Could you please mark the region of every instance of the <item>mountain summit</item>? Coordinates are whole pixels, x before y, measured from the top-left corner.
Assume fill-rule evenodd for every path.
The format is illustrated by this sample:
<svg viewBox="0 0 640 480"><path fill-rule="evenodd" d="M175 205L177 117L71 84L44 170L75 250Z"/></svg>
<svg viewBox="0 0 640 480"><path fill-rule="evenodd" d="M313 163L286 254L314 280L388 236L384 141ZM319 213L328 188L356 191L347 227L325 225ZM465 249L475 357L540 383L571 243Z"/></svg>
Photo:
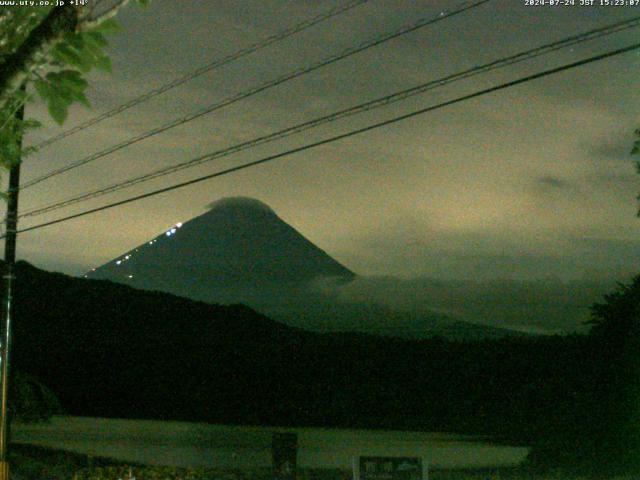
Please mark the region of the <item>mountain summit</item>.
<svg viewBox="0 0 640 480"><path fill-rule="evenodd" d="M257 297L262 298L295 290L318 278L330 278L348 282L356 275L312 243L280 218L269 206L258 200L244 197L230 197L211 203L207 212L183 224L179 223L156 237L87 274L87 278L106 279L148 290L158 290L209 302L246 302Z"/></svg>
<svg viewBox="0 0 640 480"><path fill-rule="evenodd" d="M183 224L179 223L158 236L86 274L87 278L109 280L141 289L165 292L210 303L243 303L275 319L296 327L321 331L362 331L387 335L421 336L442 335L458 338L503 335L497 329L475 325L433 312L419 313L396 311L374 303L349 301L340 298L339 289L321 287L343 285L356 278L355 274L312 243L284 221L267 205L256 199L241 197L223 198L211 204L207 212Z"/></svg>

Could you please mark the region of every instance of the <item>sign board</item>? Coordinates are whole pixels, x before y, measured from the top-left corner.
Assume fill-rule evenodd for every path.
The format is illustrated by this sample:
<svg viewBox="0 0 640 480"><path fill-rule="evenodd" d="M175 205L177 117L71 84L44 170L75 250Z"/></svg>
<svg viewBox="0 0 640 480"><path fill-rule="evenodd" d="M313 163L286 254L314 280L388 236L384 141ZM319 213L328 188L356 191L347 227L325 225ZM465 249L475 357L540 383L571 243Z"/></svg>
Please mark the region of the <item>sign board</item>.
<svg viewBox="0 0 640 480"><path fill-rule="evenodd" d="M422 459L418 457L357 457L354 461L354 475L356 480L423 480L423 468Z"/></svg>
<svg viewBox="0 0 640 480"><path fill-rule="evenodd" d="M297 454L297 433L273 433L272 438L272 454L273 480L296 480Z"/></svg>

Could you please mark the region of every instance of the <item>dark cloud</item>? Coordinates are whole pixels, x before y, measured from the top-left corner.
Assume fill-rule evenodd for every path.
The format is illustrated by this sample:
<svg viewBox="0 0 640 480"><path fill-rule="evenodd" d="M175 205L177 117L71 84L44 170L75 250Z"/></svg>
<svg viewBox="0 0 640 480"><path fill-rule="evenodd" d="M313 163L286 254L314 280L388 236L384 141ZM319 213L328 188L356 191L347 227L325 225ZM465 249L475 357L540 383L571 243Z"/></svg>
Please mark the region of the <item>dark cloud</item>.
<svg viewBox="0 0 640 480"><path fill-rule="evenodd" d="M599 184L614 189L629 191L629 189L640 189L640 177L637 173L632 173L632 166L629 164L629 172L603 172L593 173L588 176L588 181L593 184Z"/></svg>
<svg viewBox="0 0 640 480"><path fill-rule="evenodd" d="M551 334L587 331L586 323L590 318L590 308L594 303L602 301L603 296L615 287L615 281L577 281L565 282L551 278L541 281L496 280L490 281L458 280L442 280L427 278L404 280L388 276L384 277L361 277L349 285L334 288L340 300L347 302L360 302L383 305L397 310L419 314L434 312L470 322L503 327L532 333Z"/></svg>
<svg viewBox="0 0 640 480"><path fill-rule="evenodd" d="M537 181L538 184L544 187L547 187L555 189L564 189L568 187L569 183L564 180L560 179L560 178L549 175L545 175L538 178Z"/></svg>
<svg viewBox="0 0 640 480"><path fill-rule="evenodd" d="M611 160L615 161L628 162L632 160L630 153L634 140L632 133L633 131L634 125L629 125L629 134L623 136L612 141L602 143L595 145L591 145L586 148L586 151L589 156L594 157L599 160Z"/></svg>
<svg viewBox="0 0 640 480"><path fill-rule="evenodd" d="M640 224L635 217L637 186L632 163L626 163L640 109L640 98L635 90L640 56L630 54L499 92L252 169L88 217L21 235L19 255L42 266L79 274L164 231L168 226L193 218L217 198L242 195L259 199L320 247L358 273L469 279L583 278L640 268ZM392 41L177 128L24 192L20 206L25 210L160 168L405 88L635 15L634 8L530 8L511 0L499 1ZM94 110L73 108L67 128L214 60L338 5L338 1L222 0L217 2L156 0L145 10L129 8L119 17L124 30L111 38L114 75L93 74L90 95ZM24 163L23 177L25 181L125 139L387 31L452 7L450 0L403 2L371 2L295 37L206 75L47 149ZM21 220L24 227L192 178L357 128L525 75L634 42L636 32L628 31L459 83L292 138L164 178L48 216ZM26 140L28 144L58 132L41 104L33 104L27 113L44 120L44 128Z"/></svg>

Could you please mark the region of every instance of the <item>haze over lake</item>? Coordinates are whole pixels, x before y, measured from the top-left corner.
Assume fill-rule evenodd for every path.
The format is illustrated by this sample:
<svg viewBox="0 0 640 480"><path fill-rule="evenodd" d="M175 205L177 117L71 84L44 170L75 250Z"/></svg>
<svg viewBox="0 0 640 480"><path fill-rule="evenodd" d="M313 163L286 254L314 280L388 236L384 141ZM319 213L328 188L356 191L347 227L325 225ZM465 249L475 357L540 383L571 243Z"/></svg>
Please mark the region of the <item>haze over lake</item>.
<svg viewBox="0 0 640 480"><path fill-rule="evenodd" d="M271 463L270 443L272 432L296 432L298 436L298 466L302 468L351 468L353 457L360 455L399 456L422 456L432 468L468 468L516 465L523 460L528 452L527 448L494 444L487 440L468 436L437 433L309 428L291 428L213 425L197 423L56 416L48 424L15 425L12 433L14 443L25 443L153 465L200 466L235 468L269 467Z"/></svg>

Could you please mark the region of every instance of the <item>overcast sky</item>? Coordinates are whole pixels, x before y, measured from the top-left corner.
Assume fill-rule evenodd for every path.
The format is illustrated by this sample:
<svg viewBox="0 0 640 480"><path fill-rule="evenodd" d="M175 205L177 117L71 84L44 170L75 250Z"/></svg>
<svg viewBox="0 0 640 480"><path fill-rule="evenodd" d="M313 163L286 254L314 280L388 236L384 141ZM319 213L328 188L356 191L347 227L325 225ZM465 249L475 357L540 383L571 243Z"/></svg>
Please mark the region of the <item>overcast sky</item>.
<svg viewBox="0 0 640 480"><path fill-rule="evenodd" d="M267 164L121 207L20 235L19 256L41 267L78 275L157 235L171 225L198 216L216 198L239 195L255 197L270 205L278 215L353 271L365 275L426 276L440 278L608 278L640 271L640 220L635 217L640 181L629 154L635 128L640 126L639 55L633 52L478 98ZM277 87L23 191L20 201L22 211L169 165L353 105L533 47L640 14L640 8L608 7L528 7L523 0L494 0L480 7L424 28ZM148 9L128 8L118 18L124 30L110 37L113 74L91 74L90 98L93 108L73 107L66 129L194 69L338 5L337 1L267 0L154 0ZM43 150L23 163L24 182L144 131L427 15L434 16L460 4L454 1L373 0L342 15L206 75ZM424 107L512 79L639 41L637 28L452 85L276 143L219 160L57 212L21 221L24 227L191 178ZM61 131L47 119L41 104L29 105L28 115L45 120L45 127L27 139L29 145Z"/></svg>

